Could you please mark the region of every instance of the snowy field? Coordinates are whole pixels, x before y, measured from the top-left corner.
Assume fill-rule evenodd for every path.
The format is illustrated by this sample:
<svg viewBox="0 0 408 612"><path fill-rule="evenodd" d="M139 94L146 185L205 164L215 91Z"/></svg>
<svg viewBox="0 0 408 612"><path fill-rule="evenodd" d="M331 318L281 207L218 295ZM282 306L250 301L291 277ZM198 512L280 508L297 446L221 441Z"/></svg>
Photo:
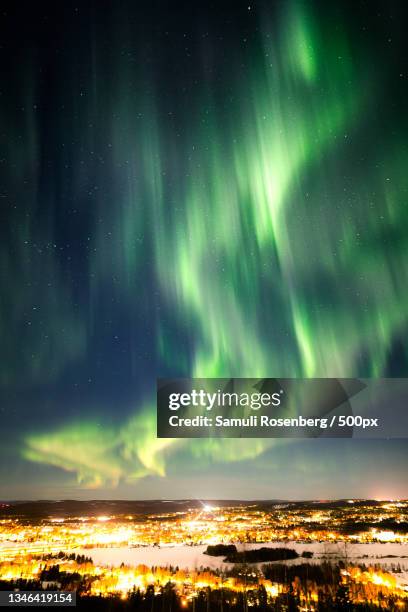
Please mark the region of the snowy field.
<svg viewBox="0 0 408 612"><path fill-rule="evenodd" d="M117 566L123 563L127 565L134 566L141 564L165 567L170 565L188 569L196 569L202 567L209 567L213 569L232 566L233 564L223 563L223 557L213 557L203 554L207 547L203 546L167 546L158 548L151 546L132 548L122 547L82 549L76 552L92 557L95 564L106 566ZM399 564L408 570L408 544L392 543L349 544L346 546L342 543L310 543L288 542L283 543L271 542L273 543L236 545L238 550L247 550L263 547L281 547L294 549L300 554L305 551L314 553L312 559L300 558L284 562L290 564L306 562L320 562L327 560L347 559L353 563L379 564L383 565L385 570L387 565Z"/></svg>

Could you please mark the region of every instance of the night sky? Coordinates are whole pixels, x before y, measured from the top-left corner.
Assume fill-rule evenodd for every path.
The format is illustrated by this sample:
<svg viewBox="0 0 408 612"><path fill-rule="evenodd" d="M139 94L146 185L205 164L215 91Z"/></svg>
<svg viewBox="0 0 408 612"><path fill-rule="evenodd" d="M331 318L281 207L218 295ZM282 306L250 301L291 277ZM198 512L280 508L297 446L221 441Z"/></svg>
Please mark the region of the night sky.
<svg viewBox="0 0 408 612"><path fill-rule="evenodd" d="M68 0L64 2L5 2L1 11L0 160L0 357L0 499L57 498L261 498L408 497L406 478L408 443L403 440L160 440L156 439L155 386L157 377L408 376L408 259L407 18L403 2L323 2L271 1L157 2Z"/></svg>

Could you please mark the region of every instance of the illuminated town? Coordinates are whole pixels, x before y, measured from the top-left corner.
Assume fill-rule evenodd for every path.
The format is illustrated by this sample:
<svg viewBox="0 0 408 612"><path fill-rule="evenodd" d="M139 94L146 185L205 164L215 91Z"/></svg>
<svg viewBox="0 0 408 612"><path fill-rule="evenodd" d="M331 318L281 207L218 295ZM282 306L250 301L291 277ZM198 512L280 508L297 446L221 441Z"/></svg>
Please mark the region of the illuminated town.
<svg viewBox="0 0 408 612"><path fill-rule="evenodd" d="M205 502L195 501L173 502L86 502L48 502L2 505L0 512L0 580L2 589L47 589L76 590L85 600L117 598L118 602L150 598L154 600L174 598L172 609L200 609L200 605L226 609L286 609L313 610L330 609L328 601L339 607L339 592L357 610L359 604L370 604L373 609L406 609L408 604L408 501L382 501L345 500L333 502ZM232 546L235 556L231 558L224 552ZM210 552L221 547L221 553ZM257 558L260 549L264 556ZM81 515L72 511L83 510Z"/></svg>

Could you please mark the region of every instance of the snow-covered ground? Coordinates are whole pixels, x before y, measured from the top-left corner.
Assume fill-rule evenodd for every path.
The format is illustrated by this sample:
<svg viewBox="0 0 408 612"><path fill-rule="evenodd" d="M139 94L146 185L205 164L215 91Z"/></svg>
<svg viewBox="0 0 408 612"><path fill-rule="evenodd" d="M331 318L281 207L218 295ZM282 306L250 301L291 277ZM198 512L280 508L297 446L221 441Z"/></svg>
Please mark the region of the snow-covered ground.
<svg viewBox="0 0 408 612"><path fill-rule="evenodd" d="M209 567L213 569L230 566L233 564L225 564L222 557L213 557L203 554L207 546L167 546L159 548L151 546L134 548L120 547L83 549L75 552L91 557L96 565L117 566L122 563L133 566L141 564L166 567L170 565L191 569L203 567ZM290 564L306 562L321 562L327 559L335 560L347 558L351 562L359 562L368 564L380 564L384 566L399 564L408 571L408 544L392 543L349 544L346 546L342 543L310 543L288 542L283 543L271 542L272 543L236 545L238 550L250 549L262 547L285 547L294 549L300 554L305 550L313 553L312 559L300 558L285 562Z"/></svg>

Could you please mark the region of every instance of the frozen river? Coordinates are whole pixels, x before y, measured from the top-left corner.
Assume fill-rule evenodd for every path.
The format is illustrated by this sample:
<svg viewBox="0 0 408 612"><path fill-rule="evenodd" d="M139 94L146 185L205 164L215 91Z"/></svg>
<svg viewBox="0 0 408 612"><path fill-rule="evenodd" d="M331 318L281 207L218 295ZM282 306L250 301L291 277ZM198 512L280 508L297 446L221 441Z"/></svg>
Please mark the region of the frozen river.
<svg viewBox="0 0 408 612"><path fill-rule="evenodd" d="M94 564L108 566L117 566L123 563L127 565L134 566L141 564L165 567L170 565L182 568L194 569L202 567L209 567L213 569L232 566L232 564L224 563L222 557L213 557L203 554L208 546L173 546L155 547L151 546L134 548L122 547L82 549L77 553L92 557ZM314 553L312 559L299 558L294 560L286 561L286 563L319 562L326 560L335 560L347 558L350 562L357 562L386 565L399 563L403 568L408 568L408 544L390 543L348 544L346 548L343 543L310 543L288 542L283 543L271 542L273 543L236 545L238 550L246 550L263 547L281 547L294 549L300 554L305 551Z"/></svg>

